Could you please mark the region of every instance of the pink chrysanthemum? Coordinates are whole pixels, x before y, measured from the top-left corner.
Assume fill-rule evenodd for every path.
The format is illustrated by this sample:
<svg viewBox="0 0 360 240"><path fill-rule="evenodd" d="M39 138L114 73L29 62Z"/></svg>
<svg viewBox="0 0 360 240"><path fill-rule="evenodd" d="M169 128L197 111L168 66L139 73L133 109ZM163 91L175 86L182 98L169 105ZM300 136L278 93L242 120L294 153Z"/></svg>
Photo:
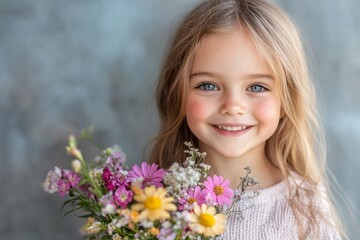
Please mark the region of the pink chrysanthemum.
<svg viewBox="0 0 360 240"><path fill-rule="evenodd" d="M188 195L187 197L181 198L179 200L180 203L179 210L183 210L185 206L190 206L192 210L192 208L191 206L195 203L200 206L204 203L205 203L206 199L207 190L203 189L203 191L200 186L196 186L195 188L191 188L187 191Z"/></svg>
<svg viewBox="0 0 360 240"><path fill-rule="evenodd" d="M207 192L212 198L215 202L221 206L224 205L230 205L232 201L234 194L233 190L229 187L230 181L228 180L224 180L222 176L220 176L214 175L213 178L209 177L207 179L204 183Z"/></svg>
<svg viewBox="0 0 360 240"><path fill-rule="evenodd" d="M141 178L143 179L142 183L142 187L153 185L157 187L163 187L162 181L165 174L165 171L162 169L158 169L158 165L156 164L151 164L153 165L148 164L144 161L141 165L141 168L135 164L130 172L129 170L129 175L128 175L130 179L136 179Z"/></svg>

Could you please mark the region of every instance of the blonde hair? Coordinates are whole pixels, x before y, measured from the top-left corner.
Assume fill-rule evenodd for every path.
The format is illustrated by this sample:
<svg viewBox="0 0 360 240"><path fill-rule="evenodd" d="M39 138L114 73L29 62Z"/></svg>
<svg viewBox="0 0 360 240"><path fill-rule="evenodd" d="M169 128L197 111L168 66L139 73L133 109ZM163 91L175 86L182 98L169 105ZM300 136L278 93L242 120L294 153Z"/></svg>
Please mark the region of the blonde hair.
<svg viewBox="0 0 360 240"><path fill-rule="evenodd" d="M328 187L324 176L325 156L325 141L318 118L314 88L310 79L304 52L297 29L287 15L278 8L262 0L214 0L201 3L186 15L176 32L164 61L157 88L157 106L160 114L161 126L160 132L153 142L150 161L157 163L162 167L167 168L174 162L180 162L185 159L184 152L184 141L192 141L196 146L197 140L188 127L185 118L189 84L189 76L196 51L202 40L209 34L227 32L241 26L248 30L259 52L266 60L271 70L280 93L282 116L278 127L273 136L268 139L265 149L268 158L282 173L286 179L290 179L297 175L304 181L292 181L296 184L288 184L291 194L289 202L299 226L299 238L304 238L312 232L319 233L317 219L322 214L314 207L316 203L312 201L314 194L318 194L317 185ZM336 226L341 234L339 221L334 216ZM304 216L308 223L306 228L301 223Z"/></svg>

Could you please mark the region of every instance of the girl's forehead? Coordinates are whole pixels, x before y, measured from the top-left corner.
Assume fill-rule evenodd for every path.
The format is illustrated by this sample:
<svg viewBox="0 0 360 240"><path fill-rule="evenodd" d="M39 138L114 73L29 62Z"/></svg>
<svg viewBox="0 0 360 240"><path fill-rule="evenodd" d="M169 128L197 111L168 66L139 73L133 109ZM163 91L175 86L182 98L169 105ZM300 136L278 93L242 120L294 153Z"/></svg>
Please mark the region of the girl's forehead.
<svg viewBox="0 0 360 240"><path fill-rule="evenodd" d="M226 74L247 74L251 73L256 74L270 74L270 69L264 57L259 52L255 44L251 35L247 29L242 27L243 28L235 28L229 32L209 34L204 37L199 44L195 52L193 63L191 68L191 72L198 71L213 71Z"/></svg>

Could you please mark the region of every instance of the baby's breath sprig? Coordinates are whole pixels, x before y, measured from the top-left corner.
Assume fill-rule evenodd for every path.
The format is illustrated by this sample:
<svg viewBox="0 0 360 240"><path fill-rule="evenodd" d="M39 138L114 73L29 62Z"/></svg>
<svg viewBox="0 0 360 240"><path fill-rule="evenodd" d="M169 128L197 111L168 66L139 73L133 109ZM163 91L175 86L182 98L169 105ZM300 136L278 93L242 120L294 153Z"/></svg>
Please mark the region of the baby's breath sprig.
<svg viewBox="0 0 360 240"><path fill-rule="evenodd" d="M205 164L204 161L206 157L206 152L200 152L198 148L193 147L193 144L190 142L185 141L184 144L188 149L183 151L190 156L188 157L187 157L183 165L185 167L189 166L195 169L200 172L203 177L206 177L208 172L210 168L210 165Z"/></svg>
<svg viewBox="0 0 360 240"><path fill-rule="evenodd" d="M254 177L251 176L251 168L249 167L245 167L247 168L243 168L247 171L246 176L240 177L240 182L236 189L237 189L236 194L235 192L234 200L229 208L227 209L226 214L227 216L232 213L238 213L240 218L244 218L242 214L244 209L243 209L239 211L234 211L233 209L236 203L240 201L249 187L256 187L260 188L260 184L258 180ZM247 195L247 198L253 198L259 195L259 191L255 190L251 191L251 195Z"/></svg>
<svg viewBox="0 0 360 240"><path fill-rule="evenodd" d="M195 165L197 165L204 162L206 155L205 151L204 153L200 152L198 148L194 148L191 142L184 141L184 145L188 147L188 150L186 150L183 152L189 154L194 161L195 161Z"/></svg>
<svg viewBox="0 0 360 240"><path fill-rule="evenodd" d="M253 187L256 186L260 187L260 185L259 181L255 178L251 176L250 177L251 172L251 168L249 167L245 167L247 168L244 168L247 172L245 176L244 177L240 177L240 183L237 188L238 189L242 192L246 191L249 187Z"/></svg>

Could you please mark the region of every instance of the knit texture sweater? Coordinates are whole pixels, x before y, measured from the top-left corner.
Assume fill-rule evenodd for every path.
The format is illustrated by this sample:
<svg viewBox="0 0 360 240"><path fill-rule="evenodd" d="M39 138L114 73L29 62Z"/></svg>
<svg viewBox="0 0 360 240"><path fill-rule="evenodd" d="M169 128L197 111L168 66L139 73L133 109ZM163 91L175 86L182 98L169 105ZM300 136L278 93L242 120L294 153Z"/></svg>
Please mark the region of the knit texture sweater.
<svg viewBox="0 0 360 240"><path fill-rule="evenodd" d="M260 190L260 194L255 197L251 197L252 191L240 201L235 207L235 211L241 211L242 218L239 213L234 213L229 215L227 221L227 227L225 231L219 239L260 240L264 239L269 240L285 240L299 239L297 224L294 216L288 201L289 190L286 181L283 181L273 186ZM328 240L341 239L338 233L329 223L319 220L319 235L316 236L312 235L307 236L306 239L324 239ZM328 206L323 199L318 199L316 206L323 214L325 219L332 219ZM307 224L305 220L303 224Z"/></svg>

